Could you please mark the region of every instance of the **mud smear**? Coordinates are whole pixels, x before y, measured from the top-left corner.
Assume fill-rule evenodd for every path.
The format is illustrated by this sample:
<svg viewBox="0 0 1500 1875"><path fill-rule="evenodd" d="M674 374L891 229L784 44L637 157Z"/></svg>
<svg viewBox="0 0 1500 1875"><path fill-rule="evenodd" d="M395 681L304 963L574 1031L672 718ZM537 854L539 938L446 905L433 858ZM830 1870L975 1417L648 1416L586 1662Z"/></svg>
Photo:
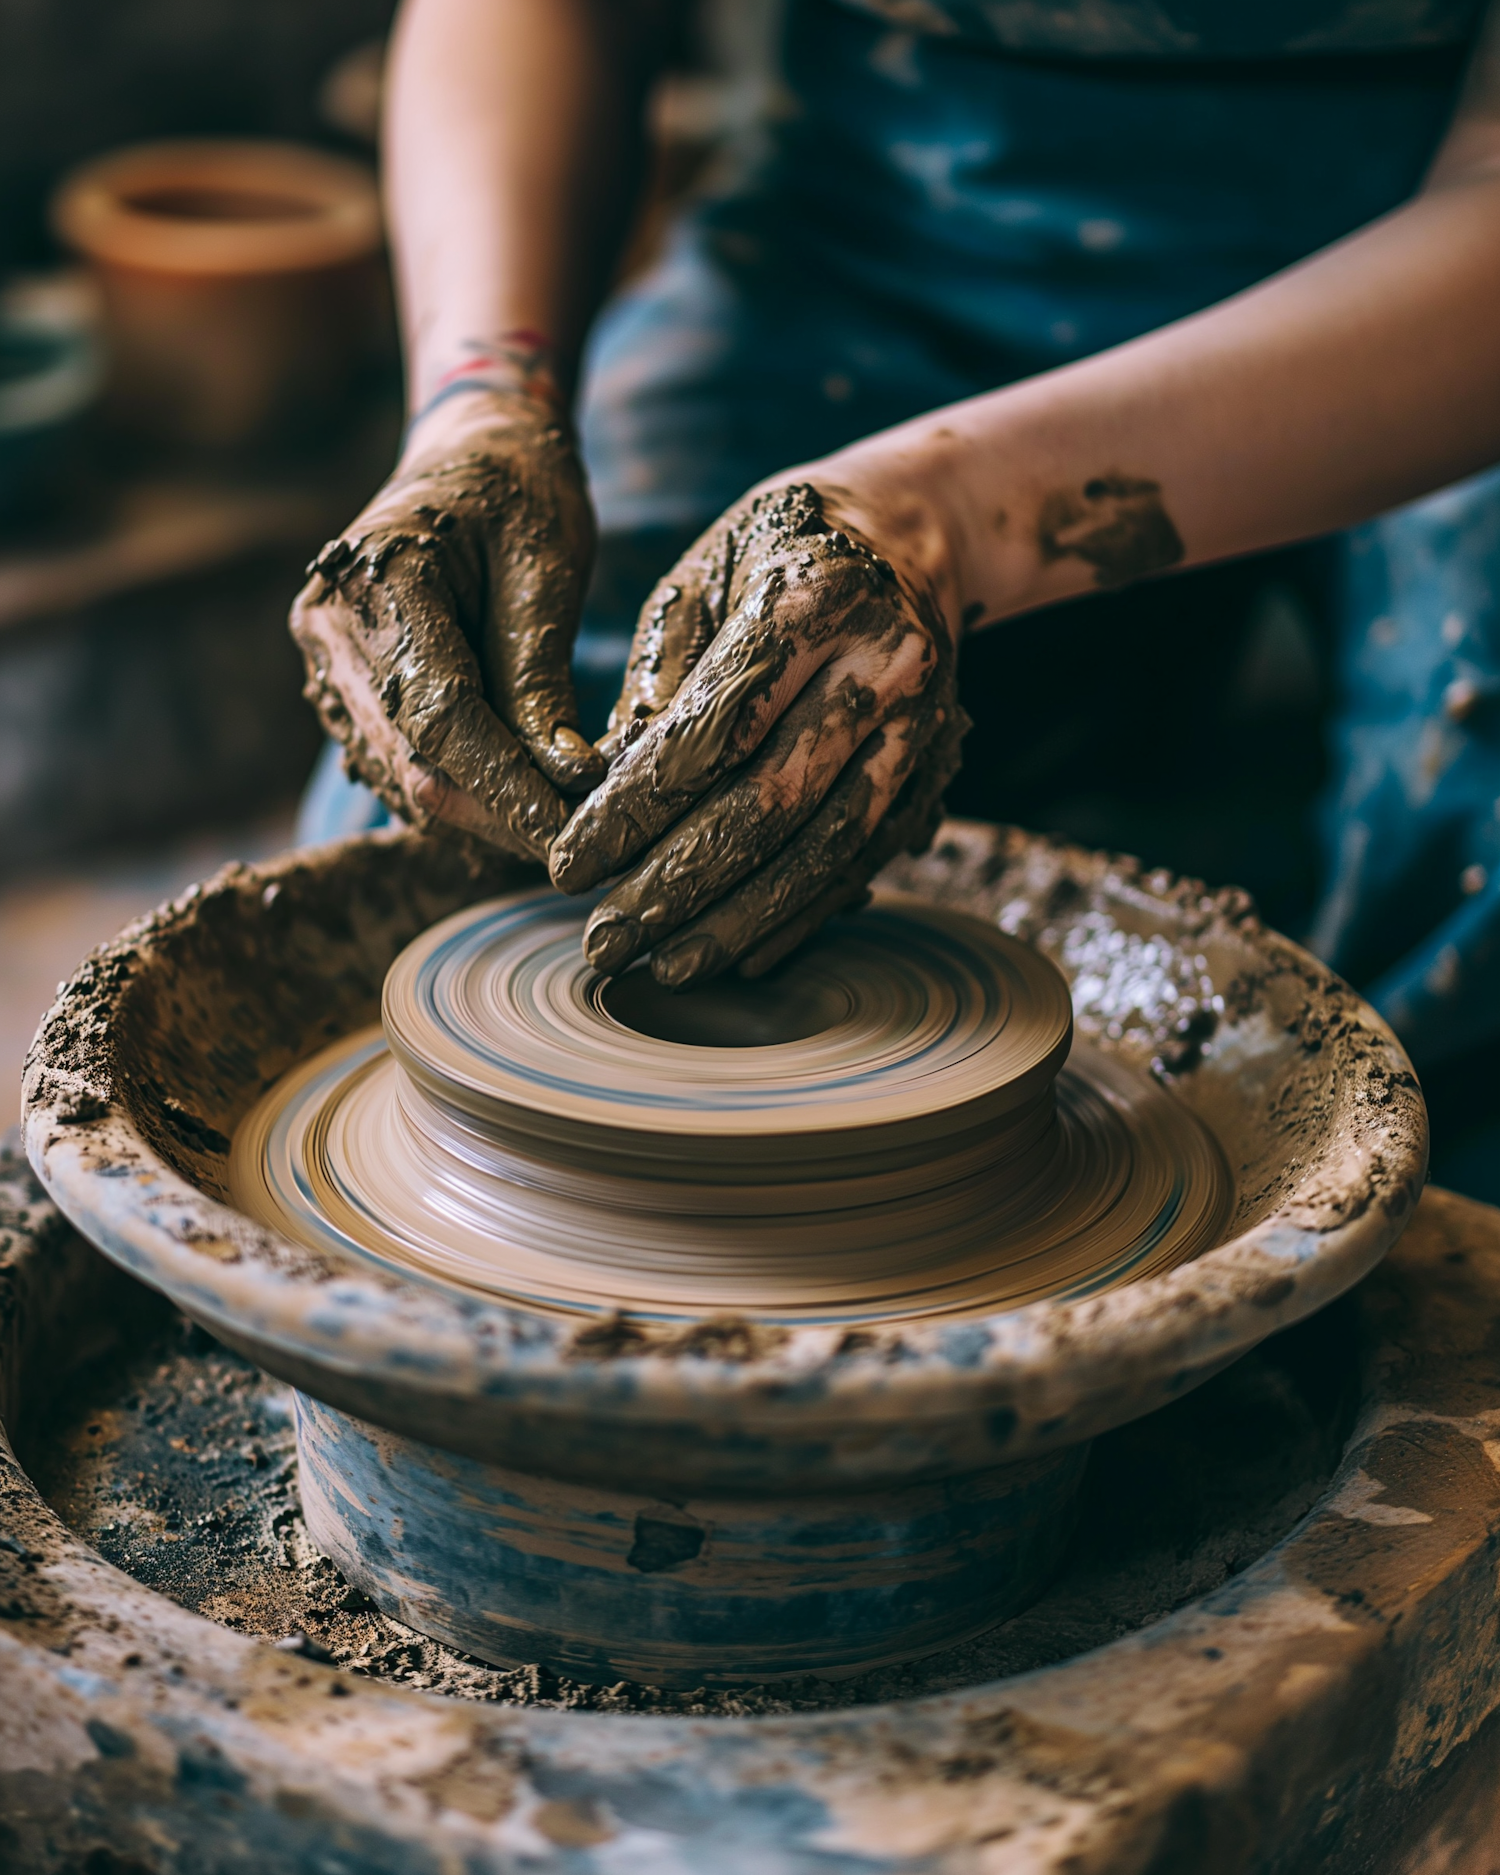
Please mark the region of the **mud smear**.
<svg viewBox="0 0 1500 1875"><path fill-rule="evenodd" d="M625 1682L603 1687L580 1684L536 1665L503 1672L435 1643L381 1614L312 1548L300 1517L290 1393L179 1317L134 1357L95 1366L70 1386L68 1402L28 1452L31 1474L60 1516L112 1564L195 1613L371 1679L474 1700L615 1712L732 1716L840 1708L956 1689L1058 1662L1147 1625L1222 1583L1278 1541L1319 1497L1341 1453L1357 1400L1352 1309L1340 1305L1271 1341L1181 1402L1097 1442L1085 1483L1081 1525L1060 1579L1034 1607L978 1639L916 1662L833 1683L808 1680L729 1691L667 1691Z"/></svg>
<svg viewBox="0 0 1500 1875"><path fill-rule="evenodd" d="M833 520L831 492L796 483L744 502L707 532L656 590L644 613L606 746L616 758L608 779L576 814L552 849L552 876L564 890L583 890L640 861L595 913L584 946L592 965L615 973L655 946L657 979L677 989L730 966L794 921L803 937L832 912L860 902L867 881L895 848L880 842L881 860L844 879L877 830L882 806L913 783L935 804L951 775L949 730L959 721L953 644L933 593L914 589L865 541ZM902 846L930 837L931 813L911 814L911 798L895 802ZM852 653L886 685L883 701L868 682L824 673ZM774 723L778 701L799 670L812 673Z"/></svg>
<svg viewBox="0 0 1500 1875"><path fill-rule="evenodd" d="M292 612L292 629L308 669L307 696L357 772L395 813L419 826L443 817L529 856L540 857L567 816L562 794L583 792L603 777L604 761L581 734L568 663L594 547L592 516L572 437L554 408L531 397L494 393L485 401L481 419L457 429L457 448L423 454L397 473L350 529L319 552Z"/></svg>
<svg viewBox="0 0 1500 1875"><path fill-rule="evenodd" d="M1072 556L1096 568L1095 584L1102 587L1118 586L1166 570L1184 559L1184 545L1161 500L1160 485L1155 481L1112 473L1089 480L1080 491L1056 490L1043 497L1037 523L1038 544L1044 565Z"/></svg>

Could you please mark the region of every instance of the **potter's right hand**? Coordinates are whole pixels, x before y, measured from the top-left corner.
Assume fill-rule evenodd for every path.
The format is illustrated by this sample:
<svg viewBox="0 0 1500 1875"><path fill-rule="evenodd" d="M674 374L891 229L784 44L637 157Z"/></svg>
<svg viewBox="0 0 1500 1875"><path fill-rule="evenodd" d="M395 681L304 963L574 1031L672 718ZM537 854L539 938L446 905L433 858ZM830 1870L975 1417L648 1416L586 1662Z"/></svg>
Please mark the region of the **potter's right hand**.
<svg viewBox="0 0 1500 1875"><path fill-rule="evenodd" d="M515 853L542 859L569 814L565 796L581 794L603 778L605 761L580 734L569 660L594 544L594 527L584 476L566 418L554 402L521 392L478 389L445 400L415 424L396 472L350 527L320 552L292 609L291 629L308 668L307 694L351 767L397 815L421 827L441 821Z"/></svg>

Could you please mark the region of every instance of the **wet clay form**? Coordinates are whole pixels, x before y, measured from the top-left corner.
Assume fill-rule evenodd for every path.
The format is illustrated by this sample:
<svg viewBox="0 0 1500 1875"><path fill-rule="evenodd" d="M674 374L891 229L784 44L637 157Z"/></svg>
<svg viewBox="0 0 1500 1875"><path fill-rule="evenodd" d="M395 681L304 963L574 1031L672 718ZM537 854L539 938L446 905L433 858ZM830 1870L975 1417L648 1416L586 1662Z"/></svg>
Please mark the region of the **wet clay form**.
<svg viewBox="0 0 1500 1875"><path fill-rule="evenodd" d="M416 1627L495 1662L542 1661L579 1678L688 1686L860 1668L921 1653L1002 1618L1039 1591L1062 1551L1089 1438L1169 1400L1358 1280L1400 1234L1426 1170L1425 1114L1406 1060L1378 1017L1307 955L1260 926L1243 898L998 829L950 822L930 855L888 873L889 896L793 964L769 999L720 990L717 1002L659 997L633 973L606 986L577 959L582 910L537 890L536 870L408 835L373 837L220 878L91 958L45 1020L27 1072L26 1142L62 1210L108 1253L297 1390L303 1499L312 1536L376 1602Z"/></svg>
<svg viewBox="0 0 1500 1875"><path fill-rule="evenodd" d="M1053 964L989 924L914 900L887 899L868 916L841 921L773 978L673 996L641 966L618 980L598 976L582 958L586 906L546 890L484 903L439 924L399 956L384 984L383 1030L361 1031L321 1052L270 1091L236 1133L230 1187L241 1209L314 1249L358 1250L539 1306L685 1320L705 1310L848 1324L929 1314L976 1313L1168 1269L1211 1244L1228 1215L1228 1172L1208 1130L1154 1085L1081 1045L1055 1085L1073 1039L1068 987Z"/></svg>

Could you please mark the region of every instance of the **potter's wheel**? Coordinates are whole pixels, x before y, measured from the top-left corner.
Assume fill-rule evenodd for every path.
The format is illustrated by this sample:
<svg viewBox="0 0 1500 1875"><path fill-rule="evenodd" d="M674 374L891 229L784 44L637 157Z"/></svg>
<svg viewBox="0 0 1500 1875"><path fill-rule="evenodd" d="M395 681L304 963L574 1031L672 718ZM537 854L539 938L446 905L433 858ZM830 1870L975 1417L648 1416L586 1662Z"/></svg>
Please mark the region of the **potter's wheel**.
<svg viewBox="0 0 1500 1875"><path fill-rule="evenodd" d="M664 1025L713 1008L693 995L651 1009L577 974L578 909L553 967L460 938L540 883L534 871L411 835L378 836L224 875L87 961L45 1021L27 1072L26 1143L41 1177L95 1243L296 1390L299 1493L309 1538L354 1587L399 1621L501 1668L537 1661L584 1684L696 1688L880 1670L959 1644L1033 1601L1062 1564L1092 1439L1181 1395L1359 1280L1398 1235L1424 1177L1426 1120L1409 1066L1380 1020L1306 954L1259 926L1243 898L998 829L950 824L931 855L887 879L926 907L882 906L829 938L835 958L906 920L881 969L919 973L923 993L834 981L784 975L783 1027L744 1034L745 1008L718 1011L741 1031L688 1041ZM1121 1129L1122 1196L1095 1202L1095 1221L1120 1219L1139 1190L1144 1221L1070 1270L1006 1251L1017 1192L1051 1190L1026 1216L1061 1218L1085 1181L1044 1170L1064 1158L1075 1081ZM384 1218L410 1185L391 1149L340 1159L333 1090L363 1099L356 1056L390 981L389 1139L443 1173L416 1186L444 1202ZM1163 1161L1146 1121L1157 1095L1182 1111L1159 1129L1189 1199L1188 1140L1230 1161L1236 1210L1195 1256L1147 1182ZM346 1040L297 1144L262 1156L290 1210L272 1225L239 1181L257 1107L290 1114L297 1067ZM632 1073L561 1091L606 1026ZM1044 1100L1068 1015L1041 957L1066 975L1078 1032L1104 1066L1076 1052ZM884 1008L883 1044L861 1043L864 1083L828 1037ZM884 1206L932 1207L950 1202L942 1233L894 1231ZM320 1210L310 1171L341 1180L359 1237ZM676 1090L639 1066L658 1044L692 1073ZM761 1070L831 1050L817 1084ZM370 1248L361 1217L379 1217L386 1239ZM520 1254L550 1259L518 1280Z"/></svg>
<svg viewBox="0 0 1500 1875"><path fill-rule="evenodd" d="M1232 1187L1219 1146L1189 1110L1115 1058L1073 1043L1068 986L1051 962L977 918L896 896L835 928L768 983L724 983L674 998L641 970L607 980L584 963L580 941L589 906L544 890L515 894L458 912L408 945L385 980L382 1028L358 1030L296 1067L254 1106L235 1135L229 1185L241 1209L313 1250L352 1252L555 1311L623 1311L668 1318L724 1308L774 1318L834 1321L988 1312L1050 1296L1077 1296L1172 1269L1213 1245L1226 1224Z"/></svg>
<svg viewBox="0 0 1500 1875"><path fill-rule="evenodd" d="M284 1392L201 1335L163 1334L141 1291L90 1253L19 1178L0 1144L0 1275L28 1298L6 1349L7 1431L28 1429L30 1479L0 1450L0 1680L10 1721L0 1738L0 1836L7 1875L129 1869L147 1875L244 1868L271 1875L323 1869L560 1875L648 1868L656 1875L793 1875L842 1866L873 1875L1068 1875L1080 1868L1269 1869L1292 1875L1472 1874L1491 1865L1500 1822L1493 1552L1500 1521L1500 1477L1487 1453L1500 1307L1500 1213L1429 1188L1412 1229L1357 1297L1096 1449L1079 1541L1050 1593L980 1647L864 1681L795 1683L750 1697L579 1686L538 1670L491 1674L385 1619L297 1541ZM80 1371L76 1361L114 1339L122 1359Z"/></svg>

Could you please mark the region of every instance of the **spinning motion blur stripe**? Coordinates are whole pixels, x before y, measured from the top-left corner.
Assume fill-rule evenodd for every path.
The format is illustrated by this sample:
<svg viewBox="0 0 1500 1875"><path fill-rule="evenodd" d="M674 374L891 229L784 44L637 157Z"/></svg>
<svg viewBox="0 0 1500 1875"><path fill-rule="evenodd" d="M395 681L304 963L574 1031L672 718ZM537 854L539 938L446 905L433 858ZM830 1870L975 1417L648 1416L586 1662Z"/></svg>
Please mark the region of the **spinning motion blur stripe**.
<svg viewBox="0 0 1500 1875"><path fill-rule="evenodd" d="M589 905L544 890L473 906L429 930L397 959L386 982L382 1026L346 1037L293 1070L265 1094L237 1131L230 1168L235 1203L288 1236L556 1311L688 1318L709 1311L832 1323L995 1311L1047 1296L1076 1296L1169 1269L1211 1247L1226 1226L1233 1191L1220 1150L1195 1117L1154 1084L1105 1054L1074 1044L1066 984L1048 960L975 918L897 898L834 926L767 983L725 982L674 998L640 969L606 980L584 963L579 942Z"/></svg>

